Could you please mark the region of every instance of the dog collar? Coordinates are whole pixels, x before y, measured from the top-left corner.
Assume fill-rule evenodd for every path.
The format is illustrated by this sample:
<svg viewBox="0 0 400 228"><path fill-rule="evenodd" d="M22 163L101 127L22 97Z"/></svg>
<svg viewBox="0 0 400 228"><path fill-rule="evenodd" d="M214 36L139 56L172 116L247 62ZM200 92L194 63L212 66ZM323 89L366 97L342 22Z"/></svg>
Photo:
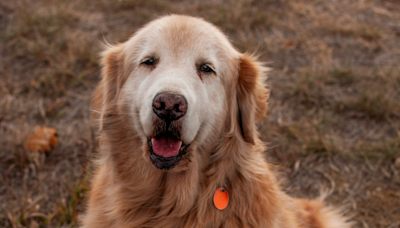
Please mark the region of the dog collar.
<svg viewBox="0 0 400 228"><path fill-rule="evenodd" d="M213 197L213 203L215 207L219 210L223 210L228 206L229 200L229 195L226 189L222 187L216 190Z"/></svg>

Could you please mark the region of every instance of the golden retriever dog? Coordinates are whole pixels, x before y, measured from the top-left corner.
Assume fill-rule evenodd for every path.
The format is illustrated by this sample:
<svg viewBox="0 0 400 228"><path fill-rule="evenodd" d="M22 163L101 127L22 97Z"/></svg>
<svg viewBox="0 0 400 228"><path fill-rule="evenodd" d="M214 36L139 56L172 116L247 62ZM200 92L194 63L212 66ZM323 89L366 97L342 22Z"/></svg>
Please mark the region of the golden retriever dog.
<svg viewBox="0 0 400 228"><path fill-rule="evenodd" d="M351 226L337 210L324 206L322 200L312 201L292 198L284 192L264 156L265 145L260 139L256 125L266 113L269 91L265 88L266 68L254 56L238 52L219 29L204 20L188 16L170 15L153 21L135 33L128 41L108 48L102 54L102 78L93 98L92 107L95 111L95 118L99 120L99 135L100 153L89 196L87 211L80 219L83 228L151 228L203 227L210 228L260 227L271 228L347 228Z"/></svg>

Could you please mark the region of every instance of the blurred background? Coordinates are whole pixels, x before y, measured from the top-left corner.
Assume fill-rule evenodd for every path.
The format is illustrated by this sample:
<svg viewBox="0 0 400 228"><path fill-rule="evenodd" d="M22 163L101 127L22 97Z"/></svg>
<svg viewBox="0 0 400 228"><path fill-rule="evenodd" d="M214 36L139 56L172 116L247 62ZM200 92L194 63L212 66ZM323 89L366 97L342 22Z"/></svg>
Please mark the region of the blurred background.
<svg viewBox="0 0 400 228"><path fill-rule="evenodd" d="M76 227L78 216L83 210L92 167L89 161L96 152L96 128L90 121L90 98L99 78L99 54L105 41L113 44L126 41L136 30L152 19L172 13L202 17L220 27L240 51L257 52L271 69L268 82L271 92L269 110L263 124L259 126L263 139L269 146L266 156L280 174L283 188L293 196L312 198L319 196L321 188L328 191L328 204L346 206L347 215L353 216L356 228L400 228L400 0L334 0L330 1L310 0L193 0L189 1L171 0L101 0L95 1L73 0L24 0L0 1L0 227ZM34 133L37 125L56 129L58 138L55 148L36 152L25 145L28 137Z"/></svg>

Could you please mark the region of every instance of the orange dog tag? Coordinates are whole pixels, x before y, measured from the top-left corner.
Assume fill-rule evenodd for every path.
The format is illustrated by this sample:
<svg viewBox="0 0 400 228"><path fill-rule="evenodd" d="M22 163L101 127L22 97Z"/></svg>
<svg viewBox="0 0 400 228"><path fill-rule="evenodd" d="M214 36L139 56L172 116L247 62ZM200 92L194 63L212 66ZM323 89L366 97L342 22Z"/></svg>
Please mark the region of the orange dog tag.
<svg viewBox="0 0 400 228"><path fill-rule="evenodd" d="M224 210L227 206L229 202L229 196L227 191L223 188L218 188L214 194L213 199L214 206L219 210Z"/></svg>

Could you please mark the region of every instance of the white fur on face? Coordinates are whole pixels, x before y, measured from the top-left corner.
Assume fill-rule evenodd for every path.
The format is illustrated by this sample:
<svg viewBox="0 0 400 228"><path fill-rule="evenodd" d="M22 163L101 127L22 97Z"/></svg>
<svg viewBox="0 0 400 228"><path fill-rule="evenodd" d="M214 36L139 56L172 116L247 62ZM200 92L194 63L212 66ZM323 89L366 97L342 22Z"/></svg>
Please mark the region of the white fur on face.
<svg viewBox="0 0 400 228"><path fill-rule="evenodd" d="M124 96L132 112L140 119L134 118L134 126L139 132L142 128L147 139L152 135L153 114L152 103L157 94L167 92L181 95L186 99L188 106L186 113L182 118L182 127L181 138L184 144L189 144L196 138L202 142L212 130L217 121L221 121L224 117L224 103L226 99L226 95L221 74L224 64L218 57L221 46L217 38L207 34L207 30L197 29L193 30L190 26L183 26L153 23L138 32L126 45L125 50L132 55L133 70L123 88ZM217 73L198 75L198 66L203 63L210 63ZM140 65L141 61L148 57L153 57L159 61L154 69L144 65Z"/></svg>

